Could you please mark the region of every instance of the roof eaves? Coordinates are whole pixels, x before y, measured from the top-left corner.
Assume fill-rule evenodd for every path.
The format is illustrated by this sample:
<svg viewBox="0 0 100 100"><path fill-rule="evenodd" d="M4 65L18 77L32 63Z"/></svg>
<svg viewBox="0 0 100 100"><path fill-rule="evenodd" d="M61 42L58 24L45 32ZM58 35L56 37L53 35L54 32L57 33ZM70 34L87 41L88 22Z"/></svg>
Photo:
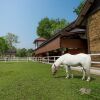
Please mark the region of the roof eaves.
<svg viewBox="0 0 100 100"><path fill-rule="evenodd" d="M66 31L70 31L70 30L74 29L74 28L79 26L83 20L86 14L92 5L95 0L87 0L84 5L81 11L81 12L75 21L71 23L67 28L66 26Z"/></svg>
<svg viewBox="0 0 100 100"><path fill-rule="evenodd" d="M95 0L87 0L84 5L79 16L78 15L77 19L67 26L58 32L51 38L40 45L36 50L48 43L52 40L56 38L57 36L61 35L62 31L65 31L63 30L68 31L69 31L81 24L81 23L84 18L84 17L89 9L92 5Z"/></svg>
<svg viewBox="0 0 100 100"><path fill-rule="evenodd" d="M62 34L63 31L66 31L66 27L67 29L71 29L69 28L73 26L72 25L76 22L74 20L73 22L69 24L69 25L65 27L61 30L60 29L57 33L56 32L54 36L42 43L39 47L34 50L36 50L40 48L51 41L57 37Z"/></svg>
<svg viewBox="0 0 100 100"><path fill-rule="evenodd" d="M92 5L95 0L87 0L84 5L81 11L81 12L77 18L75 24L75 26L79 26L83 20L88 11Z"/></svg>
<svg viewBox="0 0 100 100"><path fill-rule="evenodd" d="M34 50L36 50L40 48L45 45L51 41L55 38L59 36L61 34L55 34L54 36L47 40L42 43L39 47Z"/></svg>

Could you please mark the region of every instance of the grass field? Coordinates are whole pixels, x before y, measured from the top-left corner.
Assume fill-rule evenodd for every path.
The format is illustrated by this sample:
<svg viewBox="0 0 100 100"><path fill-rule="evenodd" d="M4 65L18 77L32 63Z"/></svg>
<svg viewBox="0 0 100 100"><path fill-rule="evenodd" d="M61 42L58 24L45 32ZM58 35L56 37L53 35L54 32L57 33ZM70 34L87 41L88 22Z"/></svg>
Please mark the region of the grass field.
<svg viewBox="0 0 100 100"><path fill-rule="evenodd" d="M51 73L50 65L38 63L30 62L10 62L4 63L0 62L0 100L100 100L100 76L98 76L92 75L92 81L90 82L83 81L81 80L82 74L81 74L78 72L74 72L74 78L72 79L65 79L65 71L64 69L60 69L55 77L52 76ZM93 89L92 90L90 95L85 95L87 94L81 95L81 93L79 91L80 87L81 89L82 87L89 88Z"/></svg>

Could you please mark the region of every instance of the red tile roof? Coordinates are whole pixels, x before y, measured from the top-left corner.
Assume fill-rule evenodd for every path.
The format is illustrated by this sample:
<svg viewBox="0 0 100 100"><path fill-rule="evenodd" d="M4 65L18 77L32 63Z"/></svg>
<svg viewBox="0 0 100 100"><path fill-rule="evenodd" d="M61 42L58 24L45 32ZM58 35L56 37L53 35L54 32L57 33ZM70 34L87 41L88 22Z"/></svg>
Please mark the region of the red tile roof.
<svg viewBox="0 0 100 100"><path fill-rule="evenodd" d="M47 39L41 37L36 39L35 38L34 43L38 41L46 41Z"/></svg>

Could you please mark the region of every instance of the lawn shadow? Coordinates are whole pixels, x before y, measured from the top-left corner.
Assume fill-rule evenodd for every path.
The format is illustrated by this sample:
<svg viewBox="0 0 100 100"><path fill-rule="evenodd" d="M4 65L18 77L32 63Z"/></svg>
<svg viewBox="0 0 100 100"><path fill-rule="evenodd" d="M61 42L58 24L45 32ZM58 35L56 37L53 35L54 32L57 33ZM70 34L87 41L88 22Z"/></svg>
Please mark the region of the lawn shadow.
<svg viewBox="0 0 100 100"><path fill-rule="evenodd" d="M64 75L62 76L54 76L54 78L65 78L67 76Z"/></svg>
<svg viewBox="0 0 100 100"><path fill-rule="evenodd" d="M91 81L93 81L97 79L93 77L92 78L91 76Z"/></svg>
<svg viewBox="0 0 100 100"><path fill-rule="evenodd" d="M74 75L73 78L81 79L83 77L80 75Z"/></svg>
<svg viewBox="0 0 100 100"><path fill-rule="evenodd" d="M77 79L82 79L82 75L74 75L74 77L72 78ZM54 78L66 78L66 75L61 75L63 76L59 75L61 76L54 76ZM97 79L93 77L92 78L91 76L91 81L93 81ZM71 77L70 76L70 78L71 78ZM86 78L87 80L87 77Z"/></svg>
<svg viewBox="0 0 100 100"><path fill-rule="evenodd" d="M81 79L82 79L82 75L74 75L74 78ZM93 81L97 79L93 77L92 76L90 81ZM87 75L85 78L86 81L87 77Z"/></svg>

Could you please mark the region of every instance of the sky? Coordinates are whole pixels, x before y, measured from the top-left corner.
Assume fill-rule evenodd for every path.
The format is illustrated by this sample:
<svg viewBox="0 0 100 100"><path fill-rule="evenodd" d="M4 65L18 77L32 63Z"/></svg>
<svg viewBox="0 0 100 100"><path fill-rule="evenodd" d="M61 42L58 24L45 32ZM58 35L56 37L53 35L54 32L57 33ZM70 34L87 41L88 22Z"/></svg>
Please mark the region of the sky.
<svg viewBox="0 0 100 100"><path fill-rule="evenodd" d="M63 18L71 22L77 18L77 16L74 12L73 14L74 7L75 8L79 5L81 0L0 0L0 36L4 36L9 32L14 34L18 36L19 43L18 43L16 47L19 48L28 48L26 49L33 48L34 50L34 46L33 41L37 38L38 38L36 31L39 21L45 17L57 19L58 18L62 19Z"/></svg>

